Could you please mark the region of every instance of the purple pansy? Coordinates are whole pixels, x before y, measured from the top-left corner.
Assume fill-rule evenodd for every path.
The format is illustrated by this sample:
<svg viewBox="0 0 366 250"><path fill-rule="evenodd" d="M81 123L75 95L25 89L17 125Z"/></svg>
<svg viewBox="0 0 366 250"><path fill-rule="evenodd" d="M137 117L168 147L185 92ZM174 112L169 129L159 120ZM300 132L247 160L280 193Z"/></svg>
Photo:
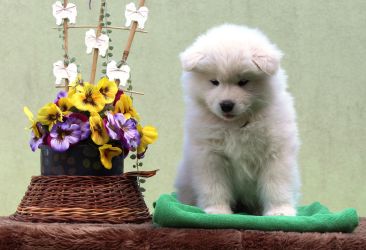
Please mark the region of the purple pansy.
<svg viewBox="0 0 366 250"><path fill-rule="evenodd" d="M68 95L66 91L62 90L57 94L56 100L55 98L54 103L57 103L59 99L66 97L68 96L66 95Z"/></svg>
<svg viewBox="0 0 366 250"><path fill-rule="evenodd" d="M45 137L45 133L42 137L38 138L35 136L33 131L31 131L31 139L29 143L32 151L34 152L35 150L39 148L39 147L43 142Z"/></svg>
<svg viewBox="0 0 366 250"><path fill-rule="evenodd" d="M89 121L84 122L80 119L73 117L68 117L66 121L68 123L71 125L72 124L76 124L80 126L81 133L80 136L80 141L85 139L88 138L91 132L90 130L90 126Z"/></svg>
<svg viewBox="0 0 366 250"><path fill-rule="evenodd" d="M130 150L130 149L137 148L140 142L140 136L137 130L136 126L136 122L134 119L130 119L126 120L122 113L118 113L114 114L114 115L110 113L107 113L107 120L106 127L109 135L112 139L121 141L123 147Z"/></svg>
<svg viewBox="0 0 366 250"><path fill-rule="evenodd" d="M44 139L46 136L46 134L41 124L41 123L38 122L36 125L37 127L37 129L40 135L40 137L36 137L33 131L31 131L31 139L29 143L30 146L32 151L34 152L35 150L39 148L39 146L43 143Z"/></svg>
<svg viewBox="0 0 366 250"><path fill-rule="evenodd" d="M50 133L51 140L50 141L50 145L55 151L62 152L66 151L70 146L72 144L79 142L81 134L81 129L79 125L66 122L62 123L59 122L54 125Z"/></svg>

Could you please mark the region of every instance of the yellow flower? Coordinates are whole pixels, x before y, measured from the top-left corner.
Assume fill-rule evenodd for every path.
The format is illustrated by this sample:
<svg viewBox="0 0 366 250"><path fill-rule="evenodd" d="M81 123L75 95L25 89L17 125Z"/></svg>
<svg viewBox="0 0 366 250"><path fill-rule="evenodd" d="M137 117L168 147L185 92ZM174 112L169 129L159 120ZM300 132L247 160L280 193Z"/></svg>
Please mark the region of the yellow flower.
<svg viewBox="0 0 366 250"><path fill-rule="evenodd" d="M73 106L73 104L70 98L66 97L62 98L61 97L58 101L58 105L64 116L65 115L70 113L70 111L69 111Z"/></svg>
<svg viewBox="0 0 366 250"><path fill-rule="evenodd" d="M100 145L102 145L108 142L109 138L109 137L105 128L104 125L102 118L100 117L98 113L94 113L90 116L89 120L91 133L91 138L95 144Z"/></svg>
<svg viewBox="0 0 366 250"><path fill-rule="evenodd" d="M38 122L34 121L34 117L32 112L30 111L28 107L25 107L23 108L24 112L28 118L31 123L31 126L28 128L31 129L33 132L35 137L40 138L41 136L41 135L37 127L37 123Z"/></svg>
<svg viewBox="0 0 366 250"><path fill-rule="evenodd" d="M120 97L120 99L116 102L115 107L114 113L122 113L125 117L127 119L131 118L131 117L138 121L140 120L140 118L137 112L133 106L132 105L132 100L128 95L124 94L123 93Z"/></svg>
<svg viewBox="0 0 366 250"><path fill-rule="evenodd" d="M75 80L71 83L69 85L68 97L71 98L76 92L76 87L82 83L83 83L82 77L81 74L78 74L76 80Z"/></svg>
<svg viewBox="0 0 366 250"><path fill-rule="evenodd" d="M112 147L112 145L108 144L104 144L103 146L99 147L100 156L101 162L106 169L111 169L112 167L112 158L121 154L122 152L122 150L118 147Z"/></svg>
<svg viewBox="0 0 366 250"><path fill-rule="evenodd" d="M110 80L106 77L104 77L98 82L97 87L98 91L103 95L107 104L109 104L113 102L116 94L118 90L117 85L114 81L108 81Z"/></svg>
<svg viewBox="0 0 366 250"><path fill-rule="evenodd" d="M62 121L63 117L62 111L60 109L56 104L52 103L49 103L47 104L39 110L38 115L38 121L43 125L48 125L50 130L51 130L54 124L56 124L57 121Z"/></svg>
<svg viewBox="0 0 366 250"><path fill-rule="evenodd" d="M140 134L141 140L140 144L137 149L137 153L140 154L145 152L147 148L148 145L153 143L157 140L158 136L158 133L155 127L149 126L141 127L143 126L139 125L137 127L138 131Z"/></svg>
<svg viewBox="0 0 366 250"><path fill-rule="evenodd" d="M100 111L104 108L105 104L105 99L103 96L94 85L90 84L91 83L84 82L83 86L79 85L76 88L76 93L72 95L72 100L76 108L82 111L88 111L91 113L95 113Z"/></svg>

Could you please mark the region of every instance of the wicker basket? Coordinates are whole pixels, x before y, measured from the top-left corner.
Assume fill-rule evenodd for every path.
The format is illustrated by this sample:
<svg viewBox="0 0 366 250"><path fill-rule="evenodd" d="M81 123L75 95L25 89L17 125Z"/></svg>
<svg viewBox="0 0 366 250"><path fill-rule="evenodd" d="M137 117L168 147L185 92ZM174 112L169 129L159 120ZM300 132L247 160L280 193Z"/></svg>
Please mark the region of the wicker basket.
<svg viewBox="0 0 366 250"><path fill-rule="evenodd" d="M17 209L16 213L11 216L12 220L31 222L60 222L95 223L142 223L152 220L137 183L137 177L150 177L156 174L156 171L141 171L139 172L131 172L118 176L36 176L32 177L31 182L26 193Z"/></svg>

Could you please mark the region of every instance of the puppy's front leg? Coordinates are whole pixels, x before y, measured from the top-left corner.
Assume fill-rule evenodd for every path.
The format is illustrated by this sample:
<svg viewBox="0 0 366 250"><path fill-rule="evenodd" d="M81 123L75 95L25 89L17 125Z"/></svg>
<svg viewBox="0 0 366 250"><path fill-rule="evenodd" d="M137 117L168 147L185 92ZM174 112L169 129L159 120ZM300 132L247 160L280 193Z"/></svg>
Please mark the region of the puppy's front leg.
<svg viewBox="0 0 366 250"><path fill-rule="evenodd" d="M267 162L267 166L264 166L259 177L259 186L260 196L263 207L263 215L271 216L275 215L296 216L296 202L299 186L299 178L295 156L289 155L291 156L275 157Z"/></svg>
<svg viewBox="0 0 366 250"><path fill-rule="evenodd" d="M229 175L230 171L228 168L229 166L227 160L222 156L216 153L205 150L200 150L199 154L196 154L195 168L193 168L194 172L193 179L194 177L194 187L198 195L197 204L200 207L207 213L214 214L231 214L232 212L230 205L233 200Z"/></svg>

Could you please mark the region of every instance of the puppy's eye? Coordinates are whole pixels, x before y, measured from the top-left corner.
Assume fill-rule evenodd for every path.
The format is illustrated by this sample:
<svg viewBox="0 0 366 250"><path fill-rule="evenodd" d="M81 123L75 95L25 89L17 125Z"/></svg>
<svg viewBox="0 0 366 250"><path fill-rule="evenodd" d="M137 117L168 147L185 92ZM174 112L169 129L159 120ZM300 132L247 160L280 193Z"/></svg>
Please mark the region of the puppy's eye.
<svg viewBox="0 0 366 250"><path fill-rule="evenodd" d="M219 85L219 81L217 80L210 80L210 81L213 85L218 86Z"/></svg>
<svg viewBox="0 0 366 250"><path fill-rule="evenodd" d="M243 79L239 81L238 84L240 87L244 86L250 81L248 80Z"/></svg>

